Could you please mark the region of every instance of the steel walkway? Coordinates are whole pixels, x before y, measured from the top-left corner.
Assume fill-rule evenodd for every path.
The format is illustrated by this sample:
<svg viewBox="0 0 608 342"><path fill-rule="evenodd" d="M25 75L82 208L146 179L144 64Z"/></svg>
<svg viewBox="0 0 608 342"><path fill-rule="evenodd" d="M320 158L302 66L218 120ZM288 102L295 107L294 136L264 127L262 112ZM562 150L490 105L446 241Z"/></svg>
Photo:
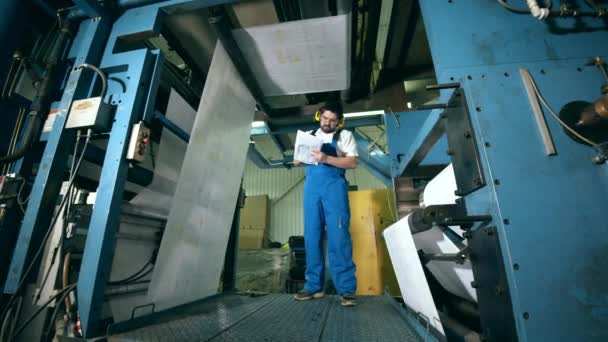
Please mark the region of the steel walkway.
<svg viewBox="0 0 608 342"><path fill-rule="evenodd" d="M243 341L251 342L260 341L366 341L380 341L384 342L397 341L422 341L405 319L390 302L391 298L382 296L359 297L357 307L347 308L339 306L339 297L329 296L323 299L304 302L295 302L291 295L270 295L253 298L235 295L222 295L198 303L190 304L172 312L170 315L159 313L144 319L136 319L126 324L119 324L115 327L135 326L133 330L119 333L107 337L110 342L125 341Z"/></svg>

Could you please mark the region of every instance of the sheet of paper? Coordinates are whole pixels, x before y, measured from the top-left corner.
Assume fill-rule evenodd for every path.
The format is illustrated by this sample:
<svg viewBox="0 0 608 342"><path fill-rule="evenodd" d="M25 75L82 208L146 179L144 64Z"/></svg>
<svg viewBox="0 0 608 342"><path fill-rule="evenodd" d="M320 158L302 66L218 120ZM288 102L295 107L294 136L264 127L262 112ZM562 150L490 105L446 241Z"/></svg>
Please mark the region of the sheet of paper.
<svg viewBox="0 0 608 342"><path fill-rule="evenodd" d="M304 163L317 165L318 163L313 160L312 155L313 150L320 150L323 144L322 140L306 132L298 130L295 143L294 150L294 160L298 160Z"/></svg>
<svg viewBox="0 0 608 342"><path fill-rule="evenodd" d="M350 85L351 23L351 14L342 15L286 22L278 24L250 27L233 31L234 36L263 91L265 96L274 96L348 89Z"/></svg>
<svg viewBox="0 0 608 342"><path fill-rule="evenodd" d="M439 332L445 336L441 321L429 287L424 274L423 267L420 261L416 246L409 227L409 215L384 230L383 235L405 304L416 312L434 328Z"/></svg>
<svg viewBox="0 0 608 342"><path fill-rule="evenodd" d="M255 102L220 42L218 42L214 54L192 131L190 140L182 166L168 219L148 293L148 297L155 305L157 311L204 298L217 293L221 276L227 244L249 146L249 137L255 109Z"/></svg>

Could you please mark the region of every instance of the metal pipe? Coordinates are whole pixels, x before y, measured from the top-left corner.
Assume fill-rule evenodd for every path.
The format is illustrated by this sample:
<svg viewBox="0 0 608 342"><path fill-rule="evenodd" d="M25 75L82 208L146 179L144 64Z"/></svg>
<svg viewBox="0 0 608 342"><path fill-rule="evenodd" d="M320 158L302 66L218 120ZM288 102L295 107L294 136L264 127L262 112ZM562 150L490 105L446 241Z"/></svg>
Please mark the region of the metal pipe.
<svg viewBox="0 0 608 342"><path fill-rule="evenodd" d="M190 139L190 135L184 130L182 129L170 120L164 115L156 110L154 117L156 119L158 119L161 124L170 131L185 142L188 143Z"/></svg>
<svg viewBox="0 0 608 342"><path fill-rule="evenodd" d="M481 342L481 337L478 332L474 331L448 316L440 311L438 311L442 325L447 329L445 330L451 331L455 335L461 337L461 340L467 342Z"/></svg>
<svg viewBox="0 0 608 342"><path fill-rule="evenodd" d="M110 286L105 292L105 297L110 297L123 295L139 293L146 292L148 289L149 280L144 281L140 281L129 284L122 285L118 286Z"/></svg>
<svg viewBox="0 0 608 342"><path fill-rule="evenodd" d="M444 224L449 225L465 225L477 222L488 222L492 221L492 216L490 215L476 215L472 216L468 216L459 218L451 218L449 217L444 219Z"/></svg>
<svg viewBox="0 0 608 342"><path fill-rule="evenodd" d="M62 278L62 287L65 288L69 285L69 270L71 263L71 255L72 255L69 251L64 257L63 263ZM66 313L68 313L69 314L71 306L71 300L69 294L65 297Z"/></svg>
<svg viewBox="0 0 608 342"><path fill-rule="evenodd" d="M419 111L420 110L439 109L443 109L448 108L448 105L446 104L430 104L428 105L423 105L415 107L415 110Z"/></svg>
<svg viewBox="0 0 608 342"><path fill-rule="evenodd" d="M49 112L51 99L51 91L56 74L56 67L69 41L71 33L67 26L61 28L61 32L55 43L53 48L46 61L46 72L45 76L41 81L35 98L30 108L29 116L31 116L22 139L20 147L13 152L5 156L0 157L0 164L13 162L23 157L29 149L31 144L37 135L45 114Z"/></svg>
<svg viewBox="0 0 608 342"><path fill-rule="evenodd" d="M431 90L450 89L459 88L461 83L455 82L451 83L446 83L442 84L428 85L426 86L426 90Z"/></svg>

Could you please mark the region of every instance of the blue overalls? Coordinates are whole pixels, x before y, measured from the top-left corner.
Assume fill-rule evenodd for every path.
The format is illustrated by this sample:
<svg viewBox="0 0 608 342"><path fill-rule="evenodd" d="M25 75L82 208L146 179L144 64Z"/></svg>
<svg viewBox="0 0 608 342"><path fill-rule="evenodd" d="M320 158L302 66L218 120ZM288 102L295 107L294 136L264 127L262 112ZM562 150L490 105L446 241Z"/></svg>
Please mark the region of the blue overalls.
<svg viewBox="0 0 608 342"><path fill-rule="evenodd" d="M332 279L338 294L350 293L354 294L356 289L355 266L352 260L352 244L349 229L350 213L347 184L345 177L345 170L326 164L320 163L316 165L307 165L306 170L306 178L304 188L304 232L306 256L305 290L314 293L324 289L324 268L323 233L327 233L329 263ZM326 143L322 145L321 151L330 156L337 157L337 139L334 138L331 143Z"/></svg>

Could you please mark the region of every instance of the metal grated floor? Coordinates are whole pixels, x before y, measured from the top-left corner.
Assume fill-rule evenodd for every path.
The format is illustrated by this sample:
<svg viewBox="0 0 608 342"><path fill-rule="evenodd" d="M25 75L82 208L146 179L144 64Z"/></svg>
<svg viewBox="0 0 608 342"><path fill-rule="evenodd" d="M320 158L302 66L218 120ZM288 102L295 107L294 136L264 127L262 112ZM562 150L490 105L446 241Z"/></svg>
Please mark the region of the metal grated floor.
<svg viewBox="0 0 608 342"><path fill-rule="evenodd" d="M295 302L291 295L271 295L255 298L243 297L235 295L225 295L208 300L188 309L187 315L180 318L155 322L150 325L109 337L108 341L211 341L215 342L224 341L357 341L422 341L413 329L388 301L392 299L382 296L357 298L359 305L353 308L340 307L338 297L330 296L323 299L303 302Z"/></svg>

